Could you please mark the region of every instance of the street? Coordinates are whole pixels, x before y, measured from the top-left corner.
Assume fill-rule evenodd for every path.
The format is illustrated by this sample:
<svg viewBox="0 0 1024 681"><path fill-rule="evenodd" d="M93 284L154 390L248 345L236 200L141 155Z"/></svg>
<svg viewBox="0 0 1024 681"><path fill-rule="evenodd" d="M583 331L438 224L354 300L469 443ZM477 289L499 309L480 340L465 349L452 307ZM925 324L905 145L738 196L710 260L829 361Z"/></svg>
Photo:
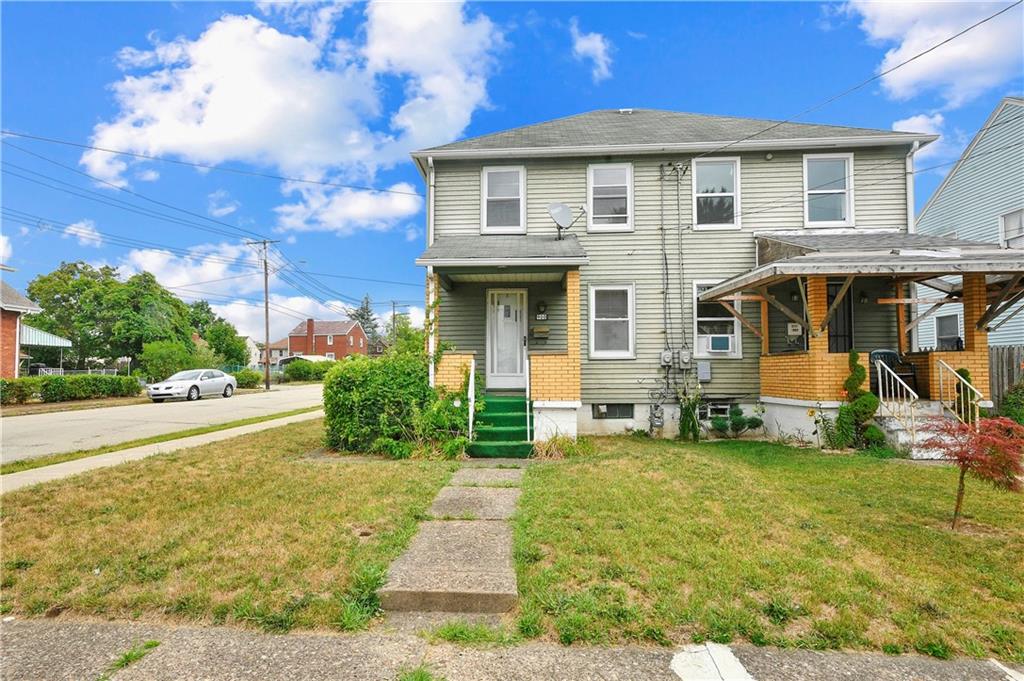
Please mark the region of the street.
<svg viewBox="0 0 1024 681"><path fill-rule="evenodd" d="M0 422L2 445L0 459L4 463L59 453L95 448L153 436L244 419L264 416L317 405L322 402L322 384L296 386L277 386L269 393L238 395L229 399L208 397L194 402L179 401L51 413L3 418Z"/></svg>

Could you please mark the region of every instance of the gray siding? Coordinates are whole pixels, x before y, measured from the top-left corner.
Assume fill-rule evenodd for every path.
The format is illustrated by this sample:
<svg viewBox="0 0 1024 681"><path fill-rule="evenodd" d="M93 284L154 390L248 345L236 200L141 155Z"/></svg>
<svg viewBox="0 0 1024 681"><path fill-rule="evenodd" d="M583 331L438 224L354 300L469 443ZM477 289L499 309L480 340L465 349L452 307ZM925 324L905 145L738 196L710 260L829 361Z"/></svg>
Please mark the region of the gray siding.
<svg viewBox="0 0 1024 681"><path fill-rule="evenodd" d="M585 402L646 402L650 389L657 388L664 375L659 365L659 353L667 346L693 345L693 285L698 281L718 282L746 271L755 266L754 230L803 228L803 153L780 151L769 162L763 153L741 155L740 177L741 229L733 231L695 231L689 226L692 219L691 174L662 180L658 164L688 161L688 157L605 159L610 162L632 161L634 181L634 231L630 233L587 233L585 223L572 228L590 258L590 264L581 268L581 343L583 398ZM906 228L906 189L904 160L907 148L854 149L855 222L858 228ZM634 283L636 292L636 359L625 360L593 360L589 358L588 291L590 284ZM586 203L588 159L506 160L505 165L525 165L528 233L549 234L555 229L546 209L550 202L565 202L575 207ZM435 236L480 233L480 174L482 166L500 163L440 162L436 164ZM760 340L744 327L741 340L742 358L712 358L712 379L703 389L712 397L740 397L758 394ZM441 312L441 337L466 339L467 324L483 328L483 311L467 308ZM759 304L747 302L741 309L755 325L759 323ZM668 320L663 310L664 261L668 259Z"/></svg>
<svg viewBox="0 0 1024 681"><path fill-rule="evenodd" d="M918 219L917 228L918 233L942 235L955 233L958 238L996 243L1000 237L1000 216L1024 207L1024 148L1019 145L1024 136L1024 100L1011 99L987 124L969 150L970 157L954 169ZM989 344L1024 344L1024 310L989 336ZM928 318L918 326L918 346L931 348L936 343L934 318ZM937 315L958 314L963 335L963 318L961 305L949 304L940 309ZM920 286L918 290L923 297L942 297L939 293ZM1001 316L992 323L999 323Z"/></svg>

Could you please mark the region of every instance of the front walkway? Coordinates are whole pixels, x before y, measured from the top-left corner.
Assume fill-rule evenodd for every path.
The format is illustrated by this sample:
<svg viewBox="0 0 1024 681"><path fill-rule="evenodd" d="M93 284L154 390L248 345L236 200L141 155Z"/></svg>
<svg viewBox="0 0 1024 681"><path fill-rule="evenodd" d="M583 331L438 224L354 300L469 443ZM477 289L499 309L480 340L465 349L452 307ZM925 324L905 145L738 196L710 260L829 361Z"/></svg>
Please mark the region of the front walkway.
<svg viewBox="0 0 1024 681"><path fill-rule="evenodd" d="M0 627L3 649L2 679L98 679L124 652L145 641L159 641L144 658L111 675L112 681L200 679L307 680L348 679L394 681L402 672L425 666L435 677L449 681L614 679L618 681L720 681L724 678L739 680L735 666L727 678L714 672L704 673L684 664L696 655L720 660L732 657L750 679L758 681L830 681L839 680L906 681L917 678L938 681L1021 681L1024 676L988 660L943 661L912 655L895 657L872 653L849 653L712 645L706 656L700 646L681 649L632 646L563 646L544 642L502 647L470 647L447 644L432 645L416 635L367 633L352 635L310 633L271 635L233 628L39 620L5 622Z"/></svg>

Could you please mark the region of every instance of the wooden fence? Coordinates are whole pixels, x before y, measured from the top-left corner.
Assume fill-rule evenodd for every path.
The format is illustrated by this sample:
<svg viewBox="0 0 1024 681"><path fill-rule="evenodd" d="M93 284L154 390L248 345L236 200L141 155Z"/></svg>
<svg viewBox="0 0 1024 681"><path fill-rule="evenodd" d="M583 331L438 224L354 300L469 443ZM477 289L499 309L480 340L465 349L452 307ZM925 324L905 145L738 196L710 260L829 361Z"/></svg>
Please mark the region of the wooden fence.
<svg viewBox="0 0 1024 681"><path fill-rule="evenodd" d="M997 410L1001 405L1002 398L1011 387L1024 379L1024 345L1011 345L1007 346L990 346L989 351L991 398Z"/></svg>

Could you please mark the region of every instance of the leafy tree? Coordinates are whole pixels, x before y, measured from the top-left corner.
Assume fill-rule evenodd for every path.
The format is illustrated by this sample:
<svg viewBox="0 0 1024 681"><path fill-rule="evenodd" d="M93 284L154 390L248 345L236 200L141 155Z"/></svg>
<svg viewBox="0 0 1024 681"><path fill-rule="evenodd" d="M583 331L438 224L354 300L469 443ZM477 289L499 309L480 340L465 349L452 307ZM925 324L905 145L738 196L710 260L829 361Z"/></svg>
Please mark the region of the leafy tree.
<svg viewBox="0 0 1024 681"><path fill-rule="evenodd" d="M179 371L194 367L195 358L191 348L182 343L173 341L155 341L145 344L139 358L142 372L146 378L152 381L160 381Z"/></svg>
<svg viewBox="0 0 1024 681"><path fill-rule="evenodd" d="M1012 492L1021 492L1024 473L1024 426L1004 417L980 419L978 426L953 419L935 416L924 428L933 435L923 442L923 447L937 451L960 468L956 502L951 527L955 530L960 516L965 489L965 479L967 474L990 483L997 488Z"/></svg>
<svg viewBox="0 0 1024 681"><path fill-rule="evenodd" d="M202 337L206 338L207 331L209 327L219 322L225 322L225 320L214 312L208 302L204 300L198 300L188 304L189 325Z"/></svg>
<svg viewBox="0 0 1024 681"><path fill-rule="evenodd" d="M112 291L108 296L106 313L112 317L110 345L114 356L139 357L146 343L163 340L181 342L191 351L194 345L191 338L192 330L189 319L189 307L183 302L160 285L151 273L143 272L133 276Z"/></svg>
<svg viewBox="0 0 1024 681"><path fill-rule="evenodd" d="M203 336L209 345L210 349L222 357L227 364L246 365L249 359L247 346L244 339L239 336L235 327L228 322L221 320L208 325Z"/></svg>
<svg viewBox="0 0 1024 681"><path fill-rule="evenodd" d="M118 281L116 268L105 266L97 268L84 262L64 262L53 272L35 277L27 287L28 296L42 308L43 312L25 317L26 323L68 339L72 342L72 348L65 350L64 357L78 369L86 368L87 359L117 357L110 349L110 327L114 317L108 313L110 293L122 284ZM36 358L56 365L58 350L34 350Z"/></svg>
<svg viewBox="0 0 1024 681"><path fill-rule="evenodd" d="M386 329L387 339L390 344L389 352L393 354L420 353L426 353L426 338L424 330L413 327L407 315L397 315L387 322Z"/></svg>
<svg viewBox="0 0 1024 681"><path fill-rule="evenodd" d="M349 316L352 320L360 323L367 337L369 343L374 343L378 341L380 337L377 318L372 308L372 303L368 294L363 297L359 307L350 312Z"/></svg>

